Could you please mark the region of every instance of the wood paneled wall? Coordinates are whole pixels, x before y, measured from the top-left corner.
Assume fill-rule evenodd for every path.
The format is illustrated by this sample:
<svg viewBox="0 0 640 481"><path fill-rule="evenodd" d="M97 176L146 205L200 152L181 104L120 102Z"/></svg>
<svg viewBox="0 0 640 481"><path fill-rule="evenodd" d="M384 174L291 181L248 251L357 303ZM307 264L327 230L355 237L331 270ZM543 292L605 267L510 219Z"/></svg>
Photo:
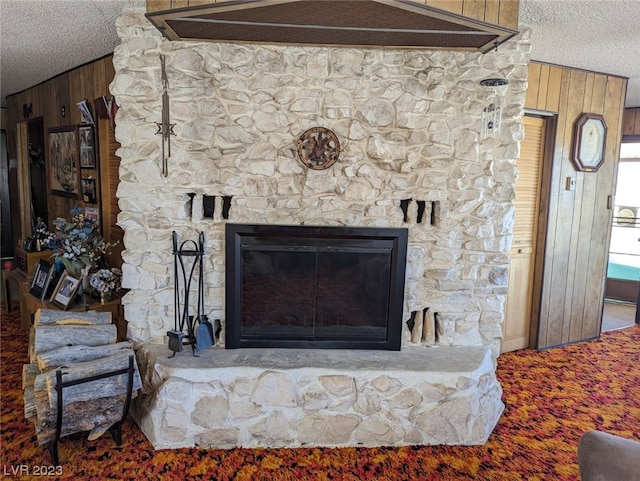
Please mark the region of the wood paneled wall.
<svg viewBox="0 0 640 481"><path fill-rule="evenodd" d="M112 54L62 74L29 89L7 97L7 133L8 153L10 158L17 159L18 150L16 133L19 123L28 121L24 116L23 105L30 106L31 112L30 119L41 117L43 121L45 134L44 145L47 145L47 133L50 128L82 124L82 116L75 104L86 99L96 123L95 135L98 169L82 169L81 173L83 177L92 176L96 181L98 204L85 204L82 199L75 199L54 195L48 196L48 213L50 222L58 216L68 218L70 209L76 206L101 207L103 197L109 202L110 191L102 192L101 179L104 175L100 166L104 164L113 166L114 162L119 162L119 158L115 156L115 149L112 145L113 135L107 122L98 122L93 100L104 96L110 99L109 85L113 79L115 72L112 61ZM14 244L23 234L22 225L14 225ZM19 206L16 194L12 201L15 210ZM45 148L45 163L49 165L48 152ZM108 149L100 149L103 143L112 146ZM105 238L110 239L109 233L105 231ZM103 222L103 228L111 222Z"/></svg>
<svg viewBox="0 0 640 481"><path fill-rule="evenodd" d="M540 256L536 265L536 287L531 336L533 347L544 348L599 336L603 302L612 213L608 206L609 196L614 194L622 131L622 121L627 80L620 77L537 63L530 63L528 85L525 108L552 113L551 121L556 129L551 148L552 155L545 167L541 205L541 227L538 239ZM572 161L574 124L582 112L603 114L607 127L604 165L596 172L577 172ZM567 190L567 178L575 178L575 190Z"/></svg>
<svg viewBox="0 0 640 481"><path fill-rule="evenodd" d="M508 28L517 29L518 25L519 0L416 0L415 3L423 4L478 20ZM147 12L150 12L226 2L232 0L147 0Z"/></svg>
<svg viewBox="0 0 640 481"><path fill-rule="evenodd" d="M116 193L119 183L119 172L120 158L115 154L120 145L115 138L115 132L109 125L109 119L98 119L98 126L103 133L99 147L102 161L99 166L102 197L101 207L102 211L102 225L104 236L112 242L119 242L111 250L106 259L107 263L111 266L122 266L121 254L124 249L124 230L117 225L117 217L120 210Z"/></svg>
<svg viewBox="0 0 640 481"><path fill-rule="evenodd" d="M622 134L624 139L629 140L640 141L640 106L635 108L629 108L625 109L623 117L623 123Z"/></svg>

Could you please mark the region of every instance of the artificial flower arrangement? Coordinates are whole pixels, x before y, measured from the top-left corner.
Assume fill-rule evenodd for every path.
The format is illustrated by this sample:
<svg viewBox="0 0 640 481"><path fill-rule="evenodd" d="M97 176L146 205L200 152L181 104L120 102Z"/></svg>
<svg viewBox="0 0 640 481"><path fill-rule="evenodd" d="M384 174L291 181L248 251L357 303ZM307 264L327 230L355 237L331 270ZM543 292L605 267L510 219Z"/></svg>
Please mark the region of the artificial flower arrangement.
<svg viewBox="0 0 640 481"><path fill-rule="evenodd" d="M103 254L107 253L111 247L117 244L107 242L98 230L98 226L96 222L85 217L82 208L77 207L71 210L71 221L59 217L52 222L54 229L53 233L40 229L39 234L53 251L53 255L55 259L56 269L60 272L65 269L77 276L88 274L89 270L97 266Z"/></svg>
<svg viewBox="0 0 640 481"><path fill-rule="evenodd" d="M101 269L89 275L89 283L99 294L108 294L119 289L121 285L121 279L122 273L120 269L116 268L109 269Z"/></svg>

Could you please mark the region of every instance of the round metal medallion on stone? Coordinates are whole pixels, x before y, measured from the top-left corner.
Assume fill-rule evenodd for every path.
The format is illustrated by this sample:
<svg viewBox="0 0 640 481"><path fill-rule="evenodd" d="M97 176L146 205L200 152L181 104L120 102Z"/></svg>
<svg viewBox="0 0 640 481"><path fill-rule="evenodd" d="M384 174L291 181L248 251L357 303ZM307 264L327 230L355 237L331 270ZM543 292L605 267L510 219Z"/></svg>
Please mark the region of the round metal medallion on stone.
<svg viewBox="0 0 640 481"><path fill-rule="evenodd" d="M298 153L300 160L308 167L315 170L323 170L332 166L338 159L340 152L340 144L338 139L334 132L324 127L314 127L305 131L297 141Z"/></svg>

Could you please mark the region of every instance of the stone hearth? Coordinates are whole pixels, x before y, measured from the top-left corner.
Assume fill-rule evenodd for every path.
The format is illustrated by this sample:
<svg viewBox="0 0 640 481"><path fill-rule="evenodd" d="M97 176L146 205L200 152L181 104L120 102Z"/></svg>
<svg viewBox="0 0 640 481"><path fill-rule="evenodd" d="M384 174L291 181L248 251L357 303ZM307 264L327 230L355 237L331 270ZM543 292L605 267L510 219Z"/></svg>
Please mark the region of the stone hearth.
<svg viewBox="0 0 640 481"><path fill-rule="evenodd" d="M496 379L490 350L479 347L457 347L430 349L410 347L400 352L372 351L273 349L205 350L196 358L184 352L169 360L166 346L148 344L139 351L139 360L148 382L144 389L151 394L137 410L138 422L156 449L194 446L225 448L229 447L364 446L434 444L484 444L505 407L500 400L502 390Z"/></svg>
<svg viewBox="0 0 640 481"><path fill-rule="evenodd" d="M116 23L121 42L114 52L115 77L110 88L119 106L115 136L120 143L119 225L124 228L123 287L130 289L123 302L130 338L142 345L139 358L146 367L146 393L137 415L141 426L155 446L270 446L450 443L470 444L484 442L502 412L501 392L493 371L499 349L507 283L517 170L530 48L528 31L488 53L394 49L333 48L165 41L139 10L125 12ZM224 223L382 227L407 227L409 236L404 296L401 352L343 352L327 359L328 353L224 350L225 298ZM176 231L181 242L205 234L205 315L222 322L218 345L195 359L188 351L168 360L166 332L175 328L171 232ZM333 130L341 142L340 159L328 170L308 170L297 157L296 138L315 125ZM503 104L502 132L498 137L481 138L481 113L491 100L480 79L506 76L510 82ZM161 54L166 57L171 120L174 125L167 177L162 175L161 138L156 133L162 110ZM429 336L419 313L428 313Z"/></svg>

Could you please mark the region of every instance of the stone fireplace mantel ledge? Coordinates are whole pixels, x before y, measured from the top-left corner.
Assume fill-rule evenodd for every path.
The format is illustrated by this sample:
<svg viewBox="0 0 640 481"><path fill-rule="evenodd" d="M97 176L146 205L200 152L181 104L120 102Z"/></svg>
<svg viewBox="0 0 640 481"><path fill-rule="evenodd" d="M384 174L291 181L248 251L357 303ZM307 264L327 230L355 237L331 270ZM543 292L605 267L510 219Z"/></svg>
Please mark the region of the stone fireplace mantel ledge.
<svg viewBox="0 0 640 481"><path fill-rule="evenodd" d="M284 349L268 348L232 349L210 348L199 352L197 357L193 355L191 349L187 348L172 358L167 357L172 354L165 345L147 344L142 348L152 356L160 372L202 382L197 376L199 370L209 368L226 369L230 368L242 370L254 368L280 370L317 369L325 370L356 371L363 370L385 372L429 372L433 375L440 373L444 375L471 373L479 368L490 353L490 349L486 347L403 347L402 351L327 349Z"/></svg>
<svg viewBox="0 0 640 481"><path fill-rule="evenodd" d="M186 349L169 359L171 353L165 345L146 344L137 353L144 385L143 394L134 408L134 417L156 449L197 446L222 448L247 447L350 446L380 446L430 444L483 444L490 435L504 408L501 398L502 390L496 378L491 350L486 347L409 347L398 351L264 349L207 349L195 357Z"/></svg>

